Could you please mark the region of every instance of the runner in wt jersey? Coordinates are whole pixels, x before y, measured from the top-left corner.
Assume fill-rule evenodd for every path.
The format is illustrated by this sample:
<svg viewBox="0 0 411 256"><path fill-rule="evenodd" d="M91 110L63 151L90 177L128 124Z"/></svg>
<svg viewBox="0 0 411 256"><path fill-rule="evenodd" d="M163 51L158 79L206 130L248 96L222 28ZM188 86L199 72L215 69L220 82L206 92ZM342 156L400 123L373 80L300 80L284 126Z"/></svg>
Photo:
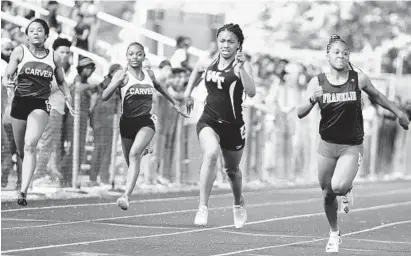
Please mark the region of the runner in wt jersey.
<svg viewBox="0 0 411 256"><path fill-rule="evenodd" d="M18 156L22 159L22 183L21 190L18 195L17 205L27 206L26 196L36 165L36 148L48 121L51 108L49 101L51 90L51 85L54 75L60 89L63 93L71 114L74 114L72 106L72 99L70 95L68 87L64 79L63 67L60 62L60 57L53 50L45 48L44 43L49 34L49 28L46 22L41 19L34 19L28 26L25 31L28 38L28 46L24 45L15 48L11 55L9 64L2 82L4 86L13 87L15 91L15 95L12 103L11 112L13 133L17 149ZM17 77L13 77L17 70Z"/></svg>
<svg viewBox="0 0 411 256"><path fill-rule="evenodd" d="M235 227L240 228L244 226L247 218L242 191L242 176L239 166L245 143L245 126L242 114L242 106L244 91L248 96L253 97L257 91L252 76L251 66L246 60L246 56L241 52L244 36L238 24L226 24L217 31L218 56L205 71L205 83L208 94L203 113L197 125L197 132L203 152L203 161L200 174L200 198L199 207L194 221L195 225L205 226L208 221L208 201L216 175L216 164L221 147L224 163L224 168L229 178L234 197L233 215ZM186 102L188 110L191 111L193 104L191 97L192 90L199 80L201 74L198 62L190 77L185 95Z"/></svg>
<svg viewBox="0 0 411 256"><path fill-rule="evenodd" d="M304 102L298 107L298 118L304 118L318 102L321 111L321 119L319 127L320 139L317 155L318 169L318 176L324 199L324 208L330 227L330 237L326 247L326 252L339 252L340 234L337 218L338 203L336 197L342 195L342 208L348 213L348 201L346 195L352 190L352 184L358 170L363 150L363 139L364 135L361 96L361 91L366 92L372 101L395 114L399 119L399 123L404 129L408 129L409 119L394 103L390 101L374 87L371 81L365 74L354 72L349 61L350 50L346 42L334 34L330 39L327 48L327 55L330 68L330 72L321 74L311 79L308 86Z"/></svg>
<svg viewBox="0 0 411 256"><path fill-rule="evenodd" d="M177 106L176 102L157 80L154 75L153 71L141 68L145 57L144 47L140 43L134 42L129 45L126 53L128 64L124 70L117 71L113 76L112 80L102 94L102 100L108 100L113 94L117 88L120 89L122 105L122 115L120 121L120 133L122 141L123 152L128 166L127 180L125 193L117 201L117 205L123 210L127 210L129 206L129 199L135 186L140 170L140 165L142 153L151 141L155 133L155 128L156 116L151 114L154 88L158 91L173 104L174 108L181 114L186 117L188 116Z"/></svg>

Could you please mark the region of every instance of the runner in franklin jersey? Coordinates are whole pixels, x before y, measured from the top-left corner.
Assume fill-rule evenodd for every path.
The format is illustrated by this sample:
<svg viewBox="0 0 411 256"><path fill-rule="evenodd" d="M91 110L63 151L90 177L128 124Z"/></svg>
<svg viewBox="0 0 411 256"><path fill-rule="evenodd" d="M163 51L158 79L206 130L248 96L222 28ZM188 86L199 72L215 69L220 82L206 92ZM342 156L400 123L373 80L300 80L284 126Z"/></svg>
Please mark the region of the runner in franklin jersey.
<svg viewBox="0 0 411 256"><path fill-rule="evenodd" d="M203 114L197 124L198 137L204 153L200 176L200 204L194 221L195 225L205 226L208 221L208 201L215 178L216 162L221 148L224 161L224 168L229 178L234 197L233 215L235 227L240 228L244 226L247 218L242 190L242 176L239 166L245 143L245 129L241 106L244 92L252 98L256 92L250 64L245 62L246 58L241 51L244 38L241 28L236 24L226 24L217 31L218 56L205 71L205 82L208 94ZM197 63L190 77L185 95L188 110L192 109L193 103L191 96L192 91L201 76L200 63Z"/></svg>
<svg viewBox="0 0 411 256"><path fill-rule="evenodd" d="M36 147L48 121L50 109L50 105L48 101L51 91L51 83L54 76L65 97L68 106L73 114L72 105L72 100L67 85L64 80L64 76L62 67L60 63L60 57L51 50L45 49L44 43L48 36L49 32L49 28L46 22L40 19L34 19L28 26L25 32L28 38L28 46L21 45L14 50L10 58L9 64L2 82L4 86L13 87L15 91L15 96L12 103L11 112L13 131L19 157L23 160L22 167L22 185L18 197L17 203L23 206L27 206L26 196L36 165ZM17 76L12 78L16 72L17 70Z"/></svg>
<svg viewBox="0 0 411 256"><path fill-rule="evenodd" d="M124 70L120 70L115 73L111 82L102 93L102 100L108 100L118 87L121 93L122 109L122 115L120 121L120 133L122 141L123 151L128 167L127 181L125 192L117 201L117 205L123 210L127 210L129 206L129 199L135 186L140 170L141 155L154 136L156 117L151 114L152 100L154 89L158 91L173 104L175 109L184 116L187 117L177 106L175 101L156 79L152 71L143 69L142 64L145 58L144 48L140 43L134 42L129 45L126 53L128 64Z"/></svg>
<svg viewBox="0 0 411 256"><path fill-rule="evenodd" d="M318 101L321 112L321 119L319 129L321 138L319 143L317 155L318 169L318 176L324 199L324 208L330 227L330 237L326 247L326 252L339 252L340 235L337 218L338 203L336 197L342 195L342 208L348 214L348 200L346 195L351 191L353 181L358 170L362 155L362 145L364 136L361 97L361 90L367 93L371 100L394 113L399 119L399 123L404 129L408 129L409 121L407 115L391 102L373 86L370 79L364 74L355 72L349 60L349 49L347 43L338 36L333 34L327 46L327 54L331 72L321 74L310 81L305 95L306 101L299 106L298 111L299 118L305 117Z"/></svg>

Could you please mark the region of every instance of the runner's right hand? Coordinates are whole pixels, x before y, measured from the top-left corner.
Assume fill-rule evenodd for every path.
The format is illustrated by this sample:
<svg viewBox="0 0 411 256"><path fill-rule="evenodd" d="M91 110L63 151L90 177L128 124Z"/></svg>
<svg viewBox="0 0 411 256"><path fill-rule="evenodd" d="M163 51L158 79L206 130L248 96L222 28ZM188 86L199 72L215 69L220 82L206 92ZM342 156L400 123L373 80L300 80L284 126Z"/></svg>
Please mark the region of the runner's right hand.
<svg viewBox="0 0 411 256"><path fill-rule="evenodd" d="M311 101L315 102L319 102L321 99L323 95L323 90L321 86L317 86L314 91L313 95L310 97Z"/></svg>
<svg viewBox="0 0 411 256"><path fill-rule="evenodd" d="M14 77L14 78L10 76L9 76L5 79L5 84L3 85L7 88L12 88L14 89L17 83L17 76Z"/></svg>
<svg viewBox="0 0 411 256"><path fill-rule="evenodd" d="M187 112L189 115L193 109L194 105L194 101L192 97L191 96L187 96L186 94L184 101L186 106Z"/></svg>
<svg viewBox="0 0 411 256"><path fill-rule="evenodd" d="M127 74L128 68L128 66L126 66L125 69L120 71L120 75L119 77L120 81L124 81L128 76Z"/></svg>
<svg viewBox="0 0 411 256"><path fill-rule="evenodd" d="M406 113L402 112L402 114L399 118L399 123L402 128L406 130L408 130L408 128L410 121Z"/></svg>

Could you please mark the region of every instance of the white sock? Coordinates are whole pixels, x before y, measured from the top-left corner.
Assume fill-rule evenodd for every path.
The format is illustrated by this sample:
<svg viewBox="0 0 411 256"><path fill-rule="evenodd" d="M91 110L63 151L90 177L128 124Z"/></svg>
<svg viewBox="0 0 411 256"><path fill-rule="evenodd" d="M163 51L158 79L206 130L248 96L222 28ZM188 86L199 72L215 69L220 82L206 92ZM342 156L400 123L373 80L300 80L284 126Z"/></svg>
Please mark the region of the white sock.
<svg viewBox="0 0 411 256"><path fill-rule="evenodd" d="M337 231L331 231L330 229L330 235L338 236L339 234L339 229L338 227Z"/></svg>

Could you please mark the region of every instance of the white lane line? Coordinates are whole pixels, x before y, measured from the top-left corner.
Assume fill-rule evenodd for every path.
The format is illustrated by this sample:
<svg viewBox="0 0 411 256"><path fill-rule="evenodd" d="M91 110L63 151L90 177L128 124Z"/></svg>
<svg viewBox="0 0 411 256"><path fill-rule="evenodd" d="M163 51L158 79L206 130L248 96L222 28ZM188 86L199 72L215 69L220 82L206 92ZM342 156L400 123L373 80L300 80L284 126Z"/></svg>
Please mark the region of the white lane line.
<svg viewBox="0 0 411 256"><path fill-rule="evenodd" d="M159 226L141 225L123 224L111 223L93 222L90 223L94 224L103 225L116 226L123 227L136 228L140 228L157 229L170 229L183 230L187 230L191 228L186 227L179 227L163 226Z"/></svg>
<svg viewBox="0 0 411 256"><path fill-rule="evenodd" d="M20 218L22 219L18 218L3 218L2 216L1 220L4 221L10 221L27 222L58 222L56 221L50 220L34 219Z"/></svg>
<svg viewBox="0 0 411 256"><path fill-rule="evenodd" d="M105 218L93 219L77 221L63 222L47 224L40 225L26 226L14 227L6 228L2 228L1 231L11 230L39 228L55 226L66 225L70 225L82 223L87 223L97 221L105 221L112 220L133 218L146 217L168 215L173 214L193 212L197 212L197 209L184 209L186 210L169 211L152 213L132 215L126 216L121 216ZM311 203L315 201L319 201L321 198L314 198L308 199L289 201L279 202L271 202L260 204L248 204L247 207L259 207L270 206L289 205L307 203ZM209 210L223 210L232 209L232 206L226 206L222 207L209 208Z"/></svg>
<svg viewBox="0 0 411 256"><path fill-rule="evenodd" d="M233 227L233 225L223 225L225 226L220 226L208 228L190 230L170 233L141 236L126 237L97 240L94 240L82 242L78 242L63 244L59 244L26 248L14 249L10 250L2 251L2 253L9 253L29 251L48 249L65 247L70 246L86 245L100 243L142 239L147 238L152 238L172 236L192 233L196 233ZM323 215L322 211L321 213L317 213L298 215L288 216L277 218L266 219L247 223L249 225L271 222L282 220L285 220L301 218L317 216ZM356 208L357 212L388 208L398 207L411 204L411 200L406 202L389 204L357 209ZM276 247L282 247L291 245L324 240L329 238L324 238L322 239L318 239L294 243L289 244L285 245L279 245ZM360 232L366 232L369 230L374 230L383 227L395 225L395 222L390 224L385 224L376 228L367 229L360 231L353 232L354 235ZM263 250L259 248L256 248L243 251L245 252L257 250ZM233 254L244 252L242 251L236 252ZM277 248L275 247L269 247L267 248ZM411 223L411 220L407 221Z"/></svg>
<svg viewBox="0 0 411 256"><path fill-rule="evenodd" d="M271 256L273 255L261 254L247 254L244 256Z"/></svg>
<svg viewBox="0 0 411 256"><path fill-rule="evenodd" d="M2 253L9 253L29 251L48 249L65 247L70 246L88 245L91 244L111 242L142 239L147 238L151 238L164 237L178 235L193 233L205 232L206 231L225 228L233 227L233 225L226 225L224 226L218 226L216 227L199 229L167 233L151 235L141 236L136 236L119 238L115 238L98 240L94 240L82 242L77 242L64 244L60 244L44 246L17 249L2 251Z"/></svg>
<svg viewBox="0 0 411 256"><path fill-rule="evenodd" d="M110 202L108 203L102 203L80 204L71 204L51 206L38 207L24 208L10 209L1 211L2 213L11 212L32 211L37 210L58 209L73 208L88 207L99 206L116 205L116 202ZM148 199L134 200L130 201L130 204L141 203L148 203L176 201L193 200L198 200L199 196L198 195L194 196L173 197L169 198L158 198ZM317 187L313 188L296 189L284 190L280 190L276 189L272 190L264 190L248 192L244 192L246 196L270 193L282 193L286 192L287 194L294 193L298 191L303 193L319 191ZM219 198L232 197L232 192L214 195L211 195L210 198Z"/></svg>
<svg viewBox="0 0 411 256"><path fill-rule="evenodd" d="M382 227L378 226L376 227L367 229L358 231L352 232L345 234L342 235L342 237L354 235L372 231L377 230L381 228ZM411 223L411 220L406 220L404 221L400 221L392 223L389 223L381 225L382 226L385 228L386 227L391 227L397 225L406 224Z"/></svg>
<svg viewBox="0 0 411 256"><path fill-rule="evenodd" d="M241 235L257 237L269 237L290 238L306 238L317 239L322 238L324 237L316 236L307 236L294 235L274 234L254 233L240 232L225 230L218 230L218 232L223 233L227 233ZM364 239L349 238L345 238L344 241L348 240L352 241L363 242L377 243L386 244L398 244L411 245L411 242L393 241L382 240Z"/></svg>
<svg viewBox="0 0 411 256"><path fill-rule="evenodd" d="M389 244L398 244L411 245L411 242L395 241L380 240L366 239L347 238L343 239L345 240L349 240L353 241L366 242L374 243Z"/></svg>
<svg viewBox="0 0 411 256"><path fill-rule="evenodd" d="M75 204L61 205L51 206L22 208L3 210L1 210L2 213L15 212L34 211L39 210L58 209L75 208L88 207L101 206L116 205L116 202L110 202L108 203L101 203L79 204ZM268 190L264 190L253 192L245 192L246 196L271 193L286 194L304 193L313 192L320 192L319 188L315 187L316 188L292 189L282 189ZM160 198L136 200L130 201L130 204L141 203L149 203L162 202L192 200L198 200L198 196L186 196L184 197ZM381 192L380 195L390 195L411 192L411 189L407 188L408 189L403 189L393 190L386 192ZM232 197L232 193L226 193L224 194L212 195L211 198L219 198Z"/></svg>
<svg viewBox="0 0 411 256"><path fill-rule="evenodd" d="M13 212L17 212L32 211L41 210L58 209L75 208L88 207L101 206L116 205L116 202L111 202L107 203L101 203L79 204L70 204L51 206L37 207L19 208L15 209L1 210L2 213ZM130 201L130 204L143 203L159 202L168 201L176 201L189 200L196 199L199 197L197 196L189 196L185 197L163 198L152 199L134 200ZM232 194L226 193L228 194L224 194L213 196L211 197L215 198L222 197L227 197Z"/></svg>
<svg viewBox="0 0 411 256"><path fill-rule="evenodd" d="M297 242L284 244L269 246L267 246L256 248L241 250L226 253L211 255L214 256L222 256L235 255L235 254L251 252L269 249L272 249L286 247L296 245L312 243L316 242L321 241L327 240L329 238L324 238L320 239L315 239ZM411 220L408 220L404 221L400 221L392 223L380 225L375 227L361 230L344 234L344 235L341 236L349 236L357 234L362 233L368 232L380 229L403 224L411 223Z"/></svg>
<svg viewBox="0 0 411 256"><path fill-rule="evenodd" d="M368 252L381 251L381 250L364 249L352 248L339 248L339 250L351 251L355 251L355 252L359 251L364 252Z"/></svg>
<svg viewBox="0 0 411 256"><path fill-rule="evenodd" d="M0 231L13 230L24 229L39 228L64 225L69 225L81 223L86 223L94 221L103 221L120 219L135 218L142 217L159 216L173 214L193 212L197 211L197 209L184 209L186 210L170 211L160 212L134 215L105 218L93 219L77 221L60 222L56 223L39 225L27 226L14 227L10 228L4 228ZM322 198L310 198L312 199L293 200L289 201L277 202L271 202L260 204L248 204L248 207L262 207L266 206L287 205L309 203L316 201L320 201ZM392 191L384 192L369 194L361 196L355 196L358 198L366 198L386 195L390 195L398 193L398 191L404 191L402 190ZM221 207L211 208L208 210L222 210L231 209L231 205L227 207Z"/></svg>
<svg viewBox="0 0 411 256"><path fill-rule="evenodd" d="M308 238L315 239L324 238L321 236L303 236L293 235L275 234L271 234L255 233L239 232L235 231L223 230L219 230L219 232L224 233L228 233L232 234L249 236L258 237L270 237L289 238Z"/></svg>

